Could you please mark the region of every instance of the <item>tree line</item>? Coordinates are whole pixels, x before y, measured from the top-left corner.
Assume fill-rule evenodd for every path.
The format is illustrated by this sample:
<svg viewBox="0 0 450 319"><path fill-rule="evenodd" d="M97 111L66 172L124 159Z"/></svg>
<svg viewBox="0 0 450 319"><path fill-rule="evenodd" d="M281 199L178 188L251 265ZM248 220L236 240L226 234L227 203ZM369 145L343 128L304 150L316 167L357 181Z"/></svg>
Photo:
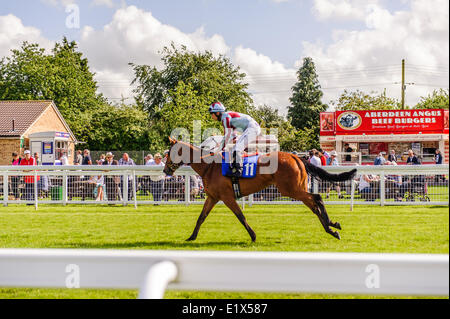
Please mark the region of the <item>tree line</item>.
<svg viewBox="0 0 450 319"><path fill-rule="evenodd" d="M220 124L211 120L207 111L209 104L217 100L223 102L230 110L250 114L265 128L278 128L280 147L286 151L300 151L318 147L319 124L319 114L330 107L322 102L323 94L313 60L307 56L297 73L297 82L293 85L287 117L281 116L276 108L269 105L255 105L251 96L247 91L246 75L224 55L215 56L210 52L192 52L183 46L177 48L174 44L161 50L163 67L159 69L154 66L129 63L135 75L132 84L136 85L134 102L128 105L123 101L112 103L98 91L98 86L88 61L78 49L77 43L64 38L48 53L38 45L24 42L20 49L12 50L11 55L0 60L0 100L53 100L71 128L78 140L85 142L83 146L93 150L149 150L155 152L167 148L169 135L175 127L186 127L192 134L192 128L185 125L201 119L203 128L210 127L220 128ZM383 94L367 93L358 90L353 92L345 90L337 100L330 103L336 110L353 110L400 109L400 102ZM413 108L449 108L449 91L441 89L424 98Z"/></svg>

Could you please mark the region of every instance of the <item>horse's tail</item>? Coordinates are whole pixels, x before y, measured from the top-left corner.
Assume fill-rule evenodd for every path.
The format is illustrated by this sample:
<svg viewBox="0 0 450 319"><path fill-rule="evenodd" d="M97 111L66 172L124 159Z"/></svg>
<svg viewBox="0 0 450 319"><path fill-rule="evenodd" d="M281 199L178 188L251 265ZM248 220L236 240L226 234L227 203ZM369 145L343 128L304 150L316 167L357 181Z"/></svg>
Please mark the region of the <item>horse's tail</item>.
<svg viewBox="0 0 450 319"><path fill-rule="evenodd" d="M317 167L310 163L305 159L294 155L294 157L296 160L298 165L300 166L298 160L302 161L308 174L309 174L314 177L318 178L325 181L335 182L339 182L349 180L353 178L356 175L357 169L354 169L350 171L339 174L331 174L329 173L325 170L319 167Z"/></svg>

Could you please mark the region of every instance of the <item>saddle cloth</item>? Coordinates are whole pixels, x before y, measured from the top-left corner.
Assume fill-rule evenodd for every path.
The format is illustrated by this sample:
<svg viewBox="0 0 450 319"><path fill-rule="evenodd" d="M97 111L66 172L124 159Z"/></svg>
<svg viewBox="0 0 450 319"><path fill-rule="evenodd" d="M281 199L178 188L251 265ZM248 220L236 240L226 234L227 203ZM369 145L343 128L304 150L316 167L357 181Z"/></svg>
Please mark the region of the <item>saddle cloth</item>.
<svg viewBox="0 0 450 319"><path fill-rule="evenodd" d="M242 174L239 178L253 178L256 176L257 168L257 163L260 156L259 154L249 154L247 155L243 155L243 165ZM232 161L229 157L230 156L229 152L222 152L222 175L230 178L232 174L230 165Z"/></svg>

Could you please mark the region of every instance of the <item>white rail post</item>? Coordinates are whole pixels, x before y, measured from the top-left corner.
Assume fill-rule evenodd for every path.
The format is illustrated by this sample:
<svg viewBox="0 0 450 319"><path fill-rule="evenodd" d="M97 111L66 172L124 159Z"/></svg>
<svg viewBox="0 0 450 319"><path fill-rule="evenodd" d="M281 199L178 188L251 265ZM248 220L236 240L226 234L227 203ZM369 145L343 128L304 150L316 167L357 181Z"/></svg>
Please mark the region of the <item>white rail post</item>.
<svg viewBox="0 0 450 319"><path fill-rule="evenodd" d="M312 182L314 178L313 191L314 194L319 194L319 179L315 179L315 177L311 177Z"/></svg>
<svg viewBox="0 0 450 319"><path fill-rule="evenodd" d="M173 262L169 261L163 261L151 266L145 277L145 279L138 296L139 299L162 299L164 296L165 290L168 284L176 279L178 274L178 270L176 266Z"/></svg>
<svg viewBox="0 0 450 319"><path fill-rule="evenodd" d="M137 198L136 181L136 172L137 171L133 170L133 182L132 184L133 188L134 202L134 206L136 210L137 208Z"/></svg>
<svg viewBox="0 0 450 319"><path fill-rule="evenodd" d="M68 177L67 175L68 171L62 171L63 173L63 196L62 201L63 199L63 205L66 206L68 201Z"/></svg>
<svg viewBox="0 0 450 319"><path fill-rule="evenodd" d="M249 207L252 207L254 198L254 195L252 194L250 195L249 195L248 199L249 199L248 201Z"/></svg>
<svg viewBox="0 0 450 319"><path fill-rule="evenodd" d="M190 202L190 174L186 172L184 176L185 176L185 205L188 206L189 206Z"/></svg>
<svg viewBox="0 0 450 319"><path fill-rule="evenodd" d="M34 173L34 186L33 184L34 190L34 196L35 206L35 210L38 210L38 190L37 183L38 179L37 174L37 170L35 170Z"/></svg>
<svg viewBox="0 0 450 319"><path fill-rule="evenodd" d="M350 207L350 211L353 211L354 203L354 198L356 186L356 181L354 180L352 180L351 185L351 196Z"/></svg>
<svg viewBox="0 0 450 319"><path fill-rule="evenodd" d="M128 184L128 175L126 170L123 174L122 178L123 182L123 196L122 201L123 199L123 206L127 206L128 204L128 191L129 193Z"/></svg>
<svg viewBox="0 0 450 319"><path fill-rule="evenodd" d="M8 197L9 193L8 176L6 172L3 175L3 204L5 207L8 206Z"/></svg>
<svg viewBox="0 0 450 319"><path fill-rule="evenodd" d="M380 174L380 204L381 206L385 206L385 200L386 196L385 187L386 189L385 180L385 174L386 173L382 172Z"/></svg>

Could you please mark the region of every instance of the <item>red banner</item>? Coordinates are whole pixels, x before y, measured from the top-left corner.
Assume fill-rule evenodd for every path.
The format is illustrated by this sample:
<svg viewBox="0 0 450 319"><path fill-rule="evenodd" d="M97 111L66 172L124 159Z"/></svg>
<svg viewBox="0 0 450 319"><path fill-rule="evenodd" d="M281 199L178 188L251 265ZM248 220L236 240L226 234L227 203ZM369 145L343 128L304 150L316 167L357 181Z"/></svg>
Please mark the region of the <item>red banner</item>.
<svg viewBox="0 0 450 319"><path fill-rule="evenodd" d="M334 112L324 112L320 113L320 129L321 135L334 135L335 131L335 116Z"/></svg>
<svg viewBox="0 0 450 319"><path fill-rule="evenodd" d="M337 111L335 114L335 134L342 135L379 134L417 134L421 132L425 134L436 133L441 134L448 131L448 111L440 110L388 110L384 111ZM321 115L321 135L329 135L328 131L322 131L322 117ZM330 113L321 113L325 115Z"/></svg>

